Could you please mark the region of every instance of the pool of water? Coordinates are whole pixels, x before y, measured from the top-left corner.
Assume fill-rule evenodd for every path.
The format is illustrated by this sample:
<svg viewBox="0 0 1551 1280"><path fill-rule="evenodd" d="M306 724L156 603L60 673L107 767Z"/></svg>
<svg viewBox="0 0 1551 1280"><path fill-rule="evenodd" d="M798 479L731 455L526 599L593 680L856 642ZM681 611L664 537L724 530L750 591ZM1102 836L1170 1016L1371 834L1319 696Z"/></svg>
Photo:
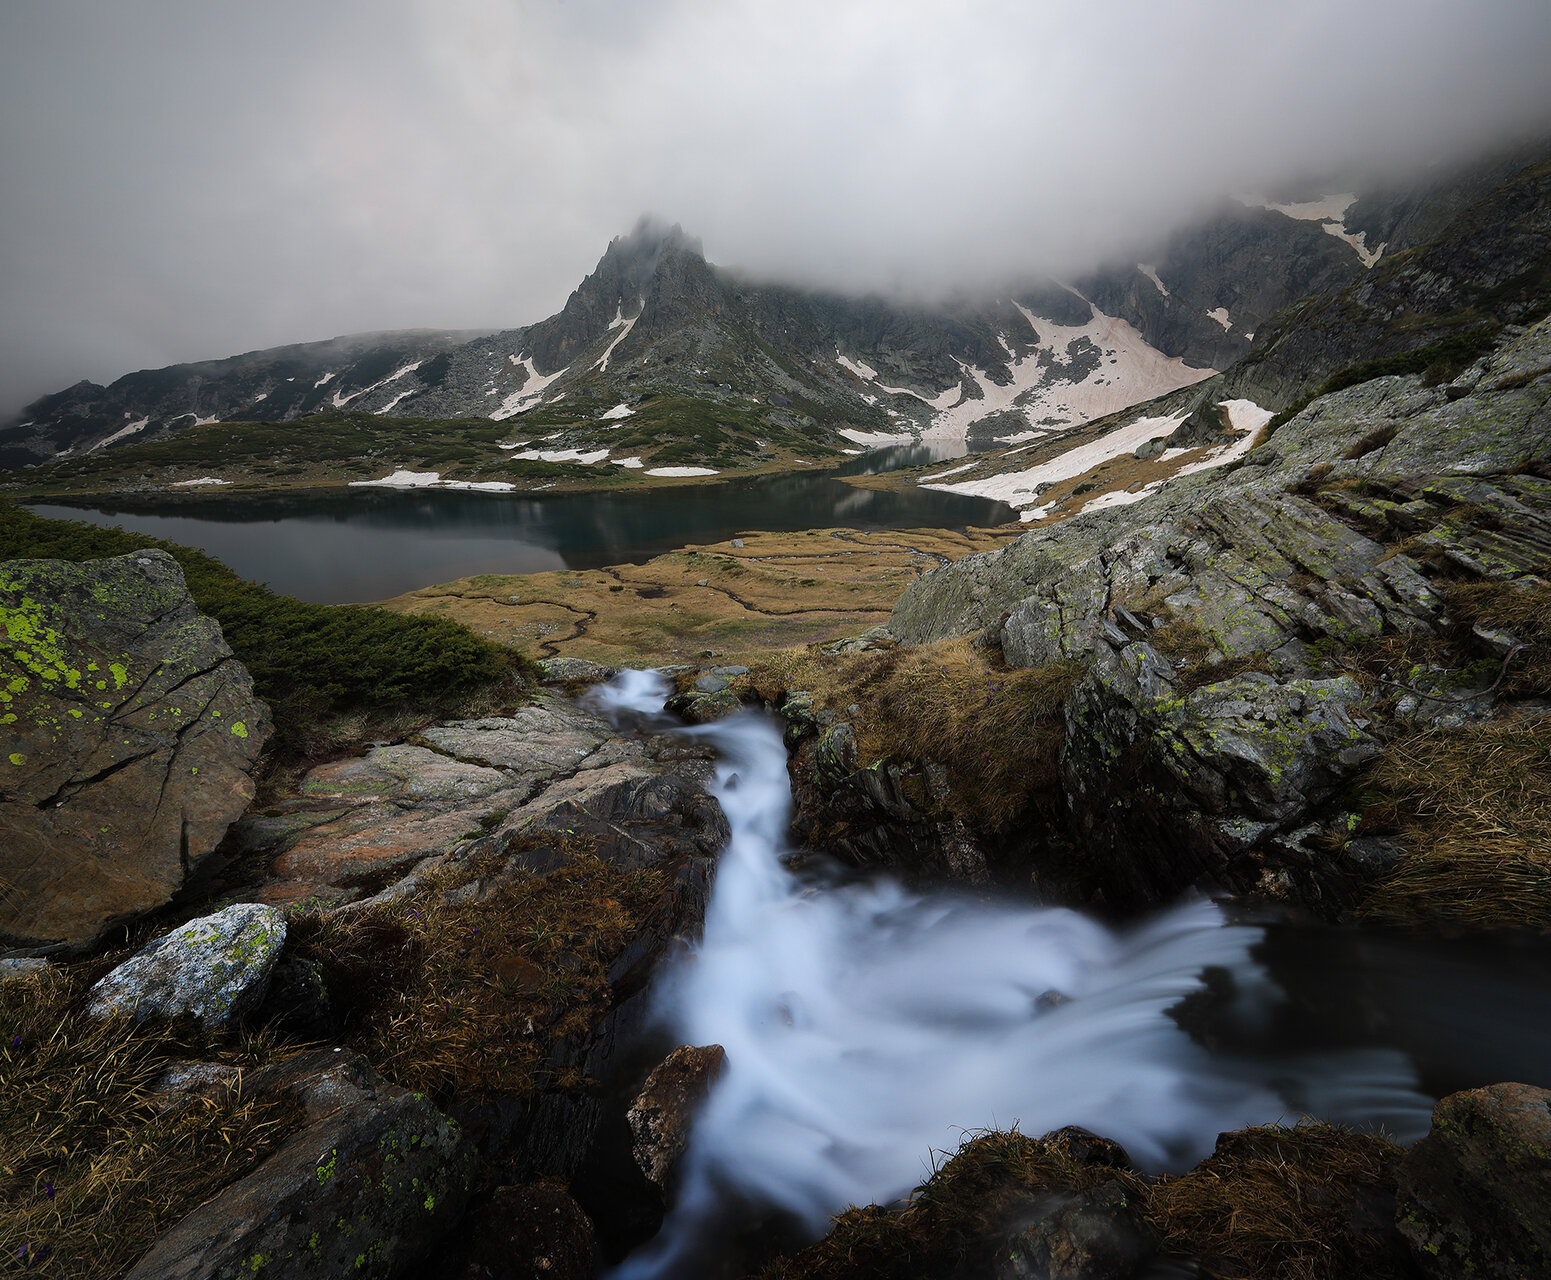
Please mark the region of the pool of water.
<svg viewBox="0 0 1551 1280"><path fill-rule="evenodd" d="M50 505L32 506L39 515L120 527L208 551L243 576L305 600L333 604L379 600L427 585L479 573L519 574L637 562L690 543L713 543L753 530L788 531L819 527L888 528L989 526L1016 521L1016 511L998 502L920 489L892 493L855 488L826 470L730 482L654 489L531 495L361 489L254 498L214 496L165 501L122 501L92 509ZM871 453L844 465L842 472L865 474L934 459L931 450L908 448Z"/></svg>

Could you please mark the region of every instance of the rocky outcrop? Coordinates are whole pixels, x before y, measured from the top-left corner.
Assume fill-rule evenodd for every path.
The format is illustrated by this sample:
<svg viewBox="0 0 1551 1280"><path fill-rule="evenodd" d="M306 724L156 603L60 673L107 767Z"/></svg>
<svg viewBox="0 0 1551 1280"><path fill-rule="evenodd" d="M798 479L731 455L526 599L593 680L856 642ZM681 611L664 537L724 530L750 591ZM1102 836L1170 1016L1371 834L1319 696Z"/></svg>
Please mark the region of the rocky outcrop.
<svg viewBox="0 0 1551 1280"><path fill-rule="evenodd" d="M1395 856L1332 859L1314 819L1389 735L1413 725L1459 723L1491 713L1497 698L1494 674L1515 650L1515 636L1482 631L1461 636L1446 611L1440 577L1534 587L1551 561L1551 480L1531 463L1551 457L1551 320L1510 338L1450 384L1428 387L1419 377L1384 377L1320 398L1284 425L1237 470L1188 477L1131 506L1077 517L929 574L904 591L890 626L909 643L976 631L1014 667L1080 660L1089 671L1067 700L1062 776L1072 841L1085 852L1079 896L1132 904L1157 901L1198 882L1295 898L1340 912L1358 884L1393 867ZM1417 666L1362 685L1330 660L1394 636L1450 642L1471 674Z"/></svg>
<svg viewBox="0 0 1551 1280"><path fill-rule="evenodd" d="M1130 1280L1157 1251L1158 1236L1146 1219L1145 1204L1116 1180L1063 1195L1051 1196L1030 1211L1029 1218L1000 1249L993 1274L997 1280Z"/></svg>
<svg viewBox="0 0 1551 1280"><path fill-rule="evenodd" d="M1412 1148L1401 1164L1396 1221L1424 1274L1435 1280L1464 1276L1495 1280L1551 1274L1551 1091L1524 1084L1504 1083L1447 1096L1434 1107L1432 1131Z"/></svg>
<svg viewBox="0 0 1551 1280"><path fill-rule="evenodd" d="M156 940L111 971L89 990L87 1015L99 1018L122 1012L141 1020L152 1017L172 1019L187 1013L210 1029L226 1029L262 1001L287 934L285 921L277 910L254 904L238 904L188 923Z"/></svg>
<svg viewBox="0 0 1551 1280"><path fill-rule="evenodd" d="M373 747L363 755L321 765L306 774L293 794L245 817L235 833L241 849L271 855L270 875L254 896L275 905L307 901L331 906L364 898L406 877L424 863L426 870L478 854L503 854L522 841L592 842L600 855L620 865L647 865L683 855L710 857L726 838L725 818L704 789L712 767L710 749L675 737L623 737L602 717L556 694L545 692L512 715L431 726L404 743Z"/></svg>
<svg viewBox="0 0 1551 1280"><path fill-rule="evenodd" d="M87 944L110 926L165 904L214 849L254 795L249 773L271 731L267 709L254 697L250 677L226 646L217 623L197 612L176 562L165 552L150 550L82 564L54 561L12 561L0 567L0 616L6 636L0 648L0 839L0 940L26 946Z"/></svg>
<svg viewBox="0 0 1551 1280"><path fill-rule="evenodd" d="M466 1206L474 1170L474 1152L459 1128L418 1095L387 1085L356 1056L322 1049L256 1075L246 1083L254 1092L290 1092L304 1108L308 1122L254 1172L228 1187L166 1232L129 1272L126 1280L231 1280L263 1273L299 1277L361 1276L386 1279L411 1274Z"/></svg>

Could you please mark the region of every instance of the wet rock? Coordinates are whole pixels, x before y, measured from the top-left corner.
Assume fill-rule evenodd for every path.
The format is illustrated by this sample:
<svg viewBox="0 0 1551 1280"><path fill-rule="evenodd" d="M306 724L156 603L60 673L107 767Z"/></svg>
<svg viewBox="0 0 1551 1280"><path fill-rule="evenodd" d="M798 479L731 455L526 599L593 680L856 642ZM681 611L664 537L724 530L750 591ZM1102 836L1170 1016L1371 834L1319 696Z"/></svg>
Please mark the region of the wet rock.
<svg viewBox="0 0 1551 1280"><path fill-rule="evenodd" d="M224 641L217 623L197 611L175 560L159 550L78 564L50 560L12 561L0 567L0 738L0 837L7 891L0 899L0 939L21 945L88 944L110 926L164 905L209 855L255 794L248 775L271 731L267 709L253 695L251 679Z"/></svg>
<svg viewBox="0 0 1551 1280"><path fill-rule="evenodd" d="M1409 1151L1400 1165L1396 1223L1424 1274L1437 1280L1462 1276L1496 1280L1551 1274L1551 1091L1520 1083L1503 1083L1446 1096L1434 1107L1432 1131Z"/></svg>
<svg viewBox="0 0 1551 1280"><path fill-rule="evenodd" d="M250 1084L261 1091L284 1090L300 1098L310 1121L252 1173L218 1194L167 1231L129 1272L126 1280L231 1280L264 1272L291 1277L363 1276L388 1280L411 1274L465 1208L474 1166L474 1152L459 1128L419 1096L385 1084L351 1054L319 1052L258 1075Z"/></svg>
<svg viewBox="0 0 1551 1280"><path fill-rule="evenodd" d="M239 1088L242 1077L241 1070L227 1064L203 1061L184 1061L172 1064L151 1086L151 1092L162 1096L158 1103L159 1109L167 1110L177 1106L192 1097L220 1098Z"/></svg>
<svg viewBox="0 0 1551 1280"><path fill-rule="evenodd" d="M604 664L572 657L553 657L539 660L536 664L544 684L603 683L614 678L618 673L618 669Z"/></svg>
<svg viewBox="0 0 1551 1280"><path fill-rule="evenodd" d="M1109 1182L1039 1202L1028 1220L999 1251L993 1273L997 1280L1129 1280L1156 1251L1159 1239L1146 1220L1144 1208L1117 1182Z"/></svg>
<svg viewBox="0 0 1551 1280"><path fill-rule="evenodd" d="M237 904L213 915L196 919L156 940L94 984L88 995L87 1015L98 1018L124 1011L140 1021L150 1017L174 1018L187 1013L208 1027L227 1027L262 1000L286 936L286 925L278 910L257 904Z"/></svg>
<svg viewBox="0 0 1551 1280"><path fill-rule="evenodd" d="M1046 1135L1041 1141L1049 1149L1075 1163L1128 1170L1133 1166L1128 1153L1120 1143L1092 1132L1079 1126L1065 1126ZM1048 992L1044 994L1059 996L1058 1003L1068 1003L1070 999L1057 992Z"/></svg>
<svg viewBox="0 0 1551 1280"><path fill-rule="evenodd" d="M694 687L698 692L706 694L714 694L727 690L731 681L726 677L713 672L709 672L698 677L694 683Z"/></svg>
<svg viewBox="0 0 1551 1280"><path fill-rule="evenodd" d="M678 1165L687 1146L693 1115L725 1068L725 1052L720 1045L702 1046L679 1046L651 1073L626 1115L634 1138L633 1153L637 1163L649 1181L670 1197L675 1183Z"/></svg>
<svg viewBox="0 0 1551 1280"><path fill-rule="evenodd" d="M720 677L702 677L696 683L695 689L669 697L664 708L690 724L707 724L734 714L743 709L742 701L727 685L727 681ZM701 680L721 684L719 689L709 692L701 690Z"/></svg>
<svg viewBox="0 0 1551 1280"><path fill-rule="evenodd" d="M554 1280L589 1280L595 1274L593 1225L583 1211L563 1188L549 1182L497 1188L486 1203L470 1211L458 1231L468 1240L459 1268L445 1274L457 1280L532 1280L533 1276Z"/></svg>

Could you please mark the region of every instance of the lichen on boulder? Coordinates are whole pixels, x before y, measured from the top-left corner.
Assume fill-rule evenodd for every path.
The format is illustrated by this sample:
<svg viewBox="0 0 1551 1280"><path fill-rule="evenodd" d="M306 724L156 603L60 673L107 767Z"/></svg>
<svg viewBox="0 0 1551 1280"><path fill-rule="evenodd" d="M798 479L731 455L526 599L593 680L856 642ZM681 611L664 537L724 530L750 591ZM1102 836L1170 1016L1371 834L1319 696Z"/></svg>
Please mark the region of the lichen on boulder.
<svg viewBox="0 0 1551 1280"><path fill-rule="evenodd" d="M253 695L252 680L224 642L218 624L197 611L176 562L164 552L151 550L81 564L21 559L0 566L0 788L0 941L27 946L89 943L110 926L163 905L211 852L254 795L249 773L271 731L268 709Z"/></svg>
<svg viewBox="0 0 1551 1280"><path fill-rule="evenodd" d="M239 904L190 922L157 939L111 971L90 989L88 1015L101 1018L121 1011L141 1020L155 1016L172 1019L186 1013L210 1028L224 1028L261 1001L286 937L286 921L276 909L256 904Z"/></svg>

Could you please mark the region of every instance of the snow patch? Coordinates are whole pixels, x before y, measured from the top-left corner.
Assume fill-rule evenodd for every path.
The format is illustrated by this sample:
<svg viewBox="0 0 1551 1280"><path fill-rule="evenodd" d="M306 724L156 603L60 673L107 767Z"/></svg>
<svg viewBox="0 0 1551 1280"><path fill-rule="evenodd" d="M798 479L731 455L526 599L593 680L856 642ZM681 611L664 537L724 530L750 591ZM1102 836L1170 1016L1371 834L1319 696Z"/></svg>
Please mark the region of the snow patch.
<svg viewBox="0 0 1551 1280"><path fill-rule="evenodd" d="M1161 295L1166 298L1171 294L1159 278L1153 265L1138 263L1137 270L1149 279L1155 286Z"/></svg>
<svg viewBox="0 0 1551 1280"><path fill-rule="evenodd" d="M320 388L326 384L337 375L331 371L323 374L314 385L314 389Z"/></svg>
<svg viewBox="0 0 1551 1280"><path fill-rule="evenodd" d="M1220 325L1225 332L1231 329L1231 319L1227 309L1220 306L1204 313L1211 319Z"/></svg>
<svg viewBox="0 0 1551 1280"><path fill-rule="evenodd" d="M491 492L509 492L517 486L509 482L493 481L480 482L453 480L442 480L438 472L416 472L400 469L380 479L348 482L351 487L381 487L406 489L419 488L431 488Z"/></svg>
<svg viewBox="0 0 1551 1280"><path fill-rule="evenodd" d="M576 448L550 450L525 450L514 454L516 458L556 463L565 462L574 462L584 465L590 465L607 458L609 453L608 448L592 451Z"/></svg>
<svg viewBox="0 0 1551 1280"><path fill-rule="evenodd" d="M599 415L602 420L622 420L634 415L635 411L628 404L620 403Z"/></svg>
<svg viewBox="0 0 1551 1280"><path fill-rule="evenodd" d="M924 478L917 483L924 485L937 482L951 475L958 474L972 469L980 464L976 461L943 471L932 477Z"/></svg>
<svg viewBox="0 0 1551 1280"><path fill-rule="evenodd" d="M1341 193L1325 196L1321 200L1283 204L1249 200L1247 203L1278 212L1297 220L1315 221L1342 220L1347 210L1357 199L1356 193Z"/></svg>
<svg viewBox="0 0 1551 1280"><path fill-rule="evenodd" d="M606 372L610 358L615 349L631 332L636 321L641 313L626 320L622 319L622 315L617 308L616 322L621 326L618 333L595 366L599 372ZM610 329L614 329L615 325L611 322Z"/></svg>
<svg viewBox="0 0 1551 1280"><path fill-rule="evenodd" d="M626 458L613 460L614 464L629 469L640 469L644 467L644 462L640 457L636 456Z"/></svg>
<svg viewBox="0 0 1551 1280"><path fill-rule="evenodd" d="M858 360L853 360L840 354L837 347L836 359L839 364L854 374L868 381L876 381L879 373L867 364Z"/></svg>
<svg viewBox="0 0 1551 1280"><path fill-rule="evenodd" d="M865 432L842 427L837 433L856 444L869 448L878 448L904 444L916 443L915 435L908 433Z"/></svg>
<svg viewBox="0 0 1551 1280"><path fill-rule="evenodd" d="M687 477L717 475L717 471L712 469L697 467L663 467L647 469L645 475L663 477Z"/></svg>
<svg viewBox="0 0 1551 1280"><path fill-rule="evenodd" d="M388 413L400 402L414 393L413 389L400 393L382 407L374 412L380 415Z"/></svg>
<svg viewBox="0 0 1551 1280"><path fill-rule="evenodd" d="M1029 469L950 484L928 484L921 486L942 491L996 499L1015 507L1028 508L1019 512L1024 522L1045 518L1054 505L1039 506L1033 492L1036 486L1071 479L1106 461L1133 451L1143 443L1169 434L1181 424L1187 415L1182 413L1176 416L1143 418L1118 428Z"/></svg>
<svg viewBox="0 0 1551 1280"><path fill-rule="evenodd" d="M403 377L419 368L424 361L417 360L404 366L375 383L356 391L342 396L337 388L330 401L335 408L345 408L350 401L365 395Z"/></svg>
<svg viewBox="0 0 1551 1280"><path fill-rule="evenodd" d="M208 485L227 485L232 482L219 478L207 476L173 483L175 487L199 486Z"/></svg>
<svg viewBox="0 0 1551 1280"><path fill-rule="evenodd" d="M487 415L494 421L504 420L523 412L538 402L546 388L568 371L569 365L549 375L539 375L530 357L524 357L519 363L526 371L527 377L522 388L504 398L501 406Z"/></svg>
<svg viewBox="0 0 1551 1280"><path fill-rule="evenodd" d="M1326 222L1322 229L1327 233L1351 246L1358 255L1365 268L1371 269L1378 261L1387 247L1387 243L1381 243L1376 250L1369 251L1366 246L1366 232L1349 233L1342 222Z"/></svg>
<svg viewBox="0 0 1551 1280"><path fill-rule="evenodd" d="M120 439L140 431L150 422L149 417L144 417L123 427L88 449L87 453L91 453L104 448Z"/></svg>

